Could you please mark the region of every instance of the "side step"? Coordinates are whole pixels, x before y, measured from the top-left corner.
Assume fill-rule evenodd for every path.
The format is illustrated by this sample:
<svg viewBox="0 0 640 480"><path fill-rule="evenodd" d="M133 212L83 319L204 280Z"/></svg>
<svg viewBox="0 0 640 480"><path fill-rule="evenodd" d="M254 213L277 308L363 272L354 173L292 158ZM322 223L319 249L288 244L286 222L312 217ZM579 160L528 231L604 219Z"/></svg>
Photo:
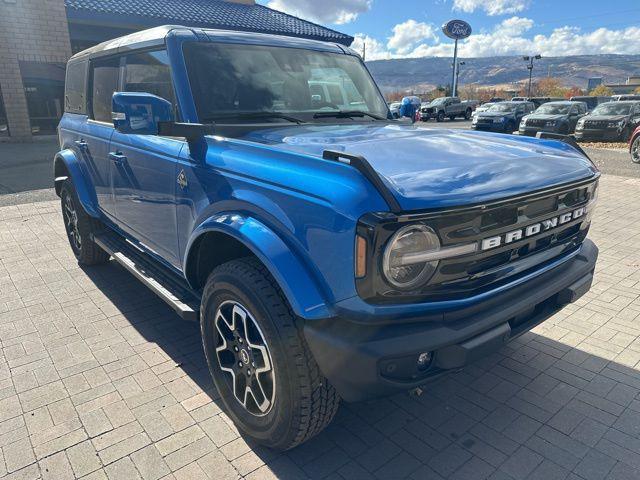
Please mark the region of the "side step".
<svg viewBox="0 0 640 480"><path fill-rule="evenodd" d="M186 320L193 321L199 321L199 312L200 298L198 294L189 288L185 280L153 260L144 252L133 244L114 232L104 232L94 236L95 243L108 253L119 263L174 309L179 316Z"/></svg>

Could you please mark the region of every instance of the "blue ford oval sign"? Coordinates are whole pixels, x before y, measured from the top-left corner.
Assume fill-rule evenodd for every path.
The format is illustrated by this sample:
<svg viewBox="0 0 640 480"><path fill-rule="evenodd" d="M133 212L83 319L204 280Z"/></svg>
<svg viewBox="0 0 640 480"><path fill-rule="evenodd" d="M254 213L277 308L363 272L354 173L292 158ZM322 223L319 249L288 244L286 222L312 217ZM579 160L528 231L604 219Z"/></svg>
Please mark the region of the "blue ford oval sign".
<svg viewBox="0 0 640 480"><path fill-rule="evenodd" d="M445 35L450 38L457 40L466 38L470 36L472 31L471 26L466 22L462 20L451 20L442 26L442 30Z"/></svg>

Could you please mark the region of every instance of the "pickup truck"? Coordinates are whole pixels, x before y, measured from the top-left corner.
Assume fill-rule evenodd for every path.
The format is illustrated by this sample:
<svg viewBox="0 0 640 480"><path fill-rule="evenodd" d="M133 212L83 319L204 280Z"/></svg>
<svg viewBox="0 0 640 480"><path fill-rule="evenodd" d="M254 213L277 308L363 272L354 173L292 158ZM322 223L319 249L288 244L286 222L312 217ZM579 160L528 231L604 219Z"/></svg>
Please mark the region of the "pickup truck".
<svg viewBox="0 0 640 480"><path fill-rule="evenodd" d="M74 55L67 64L64 114L59 125L60 148L54 159L54 183L71 249L82 266L117 261L163 300L184 320L199 322L204 354L222 407L244 435L278 450L287 450L313 437L330 423L341 401L351 402L414 389L493 352L581 297L591 286L598 249L587 237L596 200L599 172L585 154L564 139L511 138L472 131L427 130L393 120L382 95L356 51L336 44L253 33L172 26L150 29L106 42ZM341 94L324 100L309 87L324 81L341 84Z"/></svg>
<svg viewBox="0 0 640 480"><path fill-rule="evenodd" d="M435 118L438 122L442 122L447 116L451 121L458 117L462 117L469 121L474 110L478 105L478 101L472 100L462 101L457 97L441 97L435 99L425 106L421 108L421 121L427 121L431 118Z"/></svg>

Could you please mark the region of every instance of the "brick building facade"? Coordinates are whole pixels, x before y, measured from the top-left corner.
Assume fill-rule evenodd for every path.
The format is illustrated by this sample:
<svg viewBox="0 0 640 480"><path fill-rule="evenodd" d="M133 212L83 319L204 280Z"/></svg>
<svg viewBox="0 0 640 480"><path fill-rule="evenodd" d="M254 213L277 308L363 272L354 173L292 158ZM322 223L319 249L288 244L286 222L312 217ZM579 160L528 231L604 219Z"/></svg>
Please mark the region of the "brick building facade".
<svg viewBox="0 0 640 480"><path fill-rule="evenodd" d="M60 70L71 54L71 47L64 0L0 0L0 87L4 108L0 108L0 136L9 136L18 140L30 139L32 134L29 110L39 108L32 102L37 102L38 98L28 98L29 88L34 89L33 80L28 76L39 66L43 70L60 71L49 80L54 83L50 88L55 88L55 82L64 77L64 69ZM41 118L49 109L51 114L62 112L62 105L53 99L50 105L40 105L40 111L31 116Z"/></svg>
<svg viewBox="0 0 640 480"><path fill-rule="evenodd" d="M65 63L72 54L106 40L154 26L169 24L261 32L310 38L350 45L353 38L344 34L256 4L254 0L0 0L0 140L29 141L35 136L55 134L57 124L64 109L64 81Z"/></svg>

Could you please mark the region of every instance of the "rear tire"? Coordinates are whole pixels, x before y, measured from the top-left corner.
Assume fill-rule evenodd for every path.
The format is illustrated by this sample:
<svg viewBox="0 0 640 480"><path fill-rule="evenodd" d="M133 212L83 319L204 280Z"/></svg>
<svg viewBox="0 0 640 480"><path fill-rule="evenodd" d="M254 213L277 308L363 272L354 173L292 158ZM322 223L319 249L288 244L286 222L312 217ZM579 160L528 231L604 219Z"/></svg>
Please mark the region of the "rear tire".
<svg viewBox="0 0 640 480"><path fill-rule="evenodd" d="M60 192L61 203L63 218L68 239L73 252L79 264L88 266L105 263L109 260L110 255L100 248L93 240L93 235L99 232L104 228L101 222L87 214L79 200L74 186L70 178L63 182Z"/></svg>
<svg viewBox="0 0 640 480"><path fill-rule="evenodd" d="M281 291L267 270L257 259L249 257L228 262L218 267L210 274L204 289L201 307L201 330L205 354L211 375L227 412L241 431L259 443L278 450L288 450L304 442L319 433L331 422L339 406L339 395L322 375L307 345L302 332L295 324L295 317ZM238 328L239 323L244 323L244 330Z"/></svg>

